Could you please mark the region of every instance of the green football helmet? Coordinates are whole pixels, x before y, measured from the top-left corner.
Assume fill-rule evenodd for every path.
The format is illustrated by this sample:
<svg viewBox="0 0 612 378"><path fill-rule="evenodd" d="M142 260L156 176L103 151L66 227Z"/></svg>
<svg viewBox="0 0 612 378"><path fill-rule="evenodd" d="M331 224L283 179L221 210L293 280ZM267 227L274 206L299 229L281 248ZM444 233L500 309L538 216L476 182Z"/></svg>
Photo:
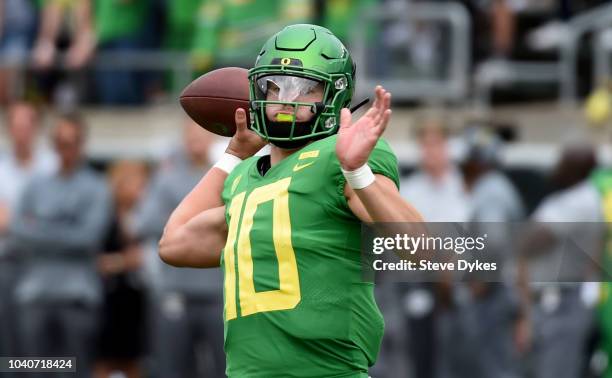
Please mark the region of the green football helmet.
<svg viewBox="0 0 612 378"><path fill-rule="evenodd" d="M264 45L256 60L254 68L249 70L250 94L251 129L265 139L282 148L298 148L313 140L320 139L336 133L339 127L339 117L341 109L349 106L354 92L355 66L348 51L339 39L327 29L320 26L307 24L297 24L286 27L267 41ZM266 106L276 104L290 110L272 120L266 115ZM310 102L295 102L298 97L315 91L322 94L320 101ZM299 121L297 116L299 107L307 107L314 115L307 121Z"/></svg>

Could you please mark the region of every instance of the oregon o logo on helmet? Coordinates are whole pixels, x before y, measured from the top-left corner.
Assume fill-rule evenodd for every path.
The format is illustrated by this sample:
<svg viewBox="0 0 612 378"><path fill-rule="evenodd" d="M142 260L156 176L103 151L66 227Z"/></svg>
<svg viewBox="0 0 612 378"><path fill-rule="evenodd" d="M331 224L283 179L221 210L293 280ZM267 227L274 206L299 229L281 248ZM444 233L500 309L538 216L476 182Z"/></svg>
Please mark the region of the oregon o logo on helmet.
<svg viewBox="0 0 612 378"><path fill-rule="evenodd" d="M291 59L289 58L282 58L281 61L281 65L289 65L291 63Z"/></svg>

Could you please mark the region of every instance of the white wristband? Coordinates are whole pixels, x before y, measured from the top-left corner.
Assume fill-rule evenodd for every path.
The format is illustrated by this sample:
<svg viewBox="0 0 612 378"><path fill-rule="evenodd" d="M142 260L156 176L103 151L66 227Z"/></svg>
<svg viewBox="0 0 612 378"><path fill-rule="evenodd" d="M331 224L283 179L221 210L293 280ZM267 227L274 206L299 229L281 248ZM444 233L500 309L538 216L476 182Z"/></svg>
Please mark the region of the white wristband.
<svg viewBox="0 0 612 378"><path fill-rule="evenodd" d="M220 169L228 174L230 174L235 167L243 161L239 158L233 155L228 153L224 153L220 160L216 163L215 163L213 167Z"/></svg>
<svg viewBox="0 0 612 378"><path fill-rule="evenodd" d="M370 185L375 181L375 176L370 168L367 163L357 169L352 171L346 171L341 168L341 170L347 181L347 182L352 189L362 189Z"/></svg>

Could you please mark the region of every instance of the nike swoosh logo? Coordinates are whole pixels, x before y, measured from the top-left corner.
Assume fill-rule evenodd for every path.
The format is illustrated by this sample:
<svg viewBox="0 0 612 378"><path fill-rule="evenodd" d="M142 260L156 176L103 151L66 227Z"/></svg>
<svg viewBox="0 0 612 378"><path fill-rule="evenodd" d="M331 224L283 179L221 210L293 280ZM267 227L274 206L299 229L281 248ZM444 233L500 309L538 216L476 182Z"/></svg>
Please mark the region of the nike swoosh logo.
<svg viewBox="0 0 612 378"><path fill-rule="evenodd" d="M295 172L307 167L315 163L313 162L309 162L311 163L308 163L301 165L299 163L294 166L293 171Z"/></svg>

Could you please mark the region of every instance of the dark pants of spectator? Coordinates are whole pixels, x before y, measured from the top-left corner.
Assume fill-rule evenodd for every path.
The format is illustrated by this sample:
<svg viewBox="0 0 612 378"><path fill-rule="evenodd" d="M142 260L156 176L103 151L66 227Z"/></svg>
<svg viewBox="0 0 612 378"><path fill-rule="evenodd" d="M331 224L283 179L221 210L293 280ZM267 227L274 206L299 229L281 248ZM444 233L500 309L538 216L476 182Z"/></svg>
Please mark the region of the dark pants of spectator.
<svg viewBox="0 0 612 378"><path fill-rule="evenodd" d="M32 373L30 377L50 378L55 377L91 377L98 309L96 306L86 305L82 303L68 302L55 302L51 303L40 303L24 304L20 306L19 318L21 342L25 356L40 357L76 357L76 373L55 374L49 373Z"/></svg>
<svg viewBox="0 0 612 378"><path fill-rule="evenodd" d="M404 283L399 285L403 291L404 314L405 326L405 335L411 362L411 376L422 378L435 378L436 359L435 346L436 339L435 334L435 316L436 296L434 284L429 283ZM423 307L415 308L415 302L424 303L428 303ZM421 300L415 300L415 298L421 298Z"/></svg>
<svg viewBox="0 0 612 378"><path fill-rule="evenodd" d="M95 76L98 99L103 105L122 106L130 106L143 104L145 95L146 73L128 69L98 69ZM144 47L139 38L126 38L105 42L99 47L99 52L119 54L123 52L133 52Z"/></svg>
<svg viewBox="0 0 612 378"><path fill-rule="evenodd" d="M19 263L6 259L0 261L0 356L18 356L20 353L17 342L18 338L16 323L18 319L16 306L14 298L15 286L19 273Z"/></svg>
<svg viewBox="0 0 612 378"><path fill-rule="evenodd" d="M222 299L214 297L195 298L182 296L177 294L169 294L161 301L155 326L156 340L156 360L160 364L158 377L162 378L225 377L225 356L223 347L224 341L223 308Z"/></svg>
<svg viewBox="0 0 612 378"><path fill-rule="evenodd" d="M534 368L533 377L540 378L577 378L583 376L586 356L586 345L595 314L594 309L586 306L580 296L580 287L564 288L560 291L560 298L558 306L554 309L546 308L538 303L533 310L534 348L533 352Z"/></svg>
<svg viewBox="0 0 612 378"><path fill-rule="evenodd" d="M414 376L421 378L435 378L435 321L434 312L430 312L422 317L416 318L411 317L408 319L409 337L410 348L414 366Z"/></svg>
<svg viewBox="0 0 612 378"><path fill-rule="evenodd" d="M437 378L519 378L519 364L517 353L513 343L513 331L517 316L518 305L515 293L508 287L499 283L489 283L485 294L478 297L470 297L469 289L462 285L457 285L455 289L462 300L455 300L454 307L438 314L436 318L437 342Z"/></svg>

